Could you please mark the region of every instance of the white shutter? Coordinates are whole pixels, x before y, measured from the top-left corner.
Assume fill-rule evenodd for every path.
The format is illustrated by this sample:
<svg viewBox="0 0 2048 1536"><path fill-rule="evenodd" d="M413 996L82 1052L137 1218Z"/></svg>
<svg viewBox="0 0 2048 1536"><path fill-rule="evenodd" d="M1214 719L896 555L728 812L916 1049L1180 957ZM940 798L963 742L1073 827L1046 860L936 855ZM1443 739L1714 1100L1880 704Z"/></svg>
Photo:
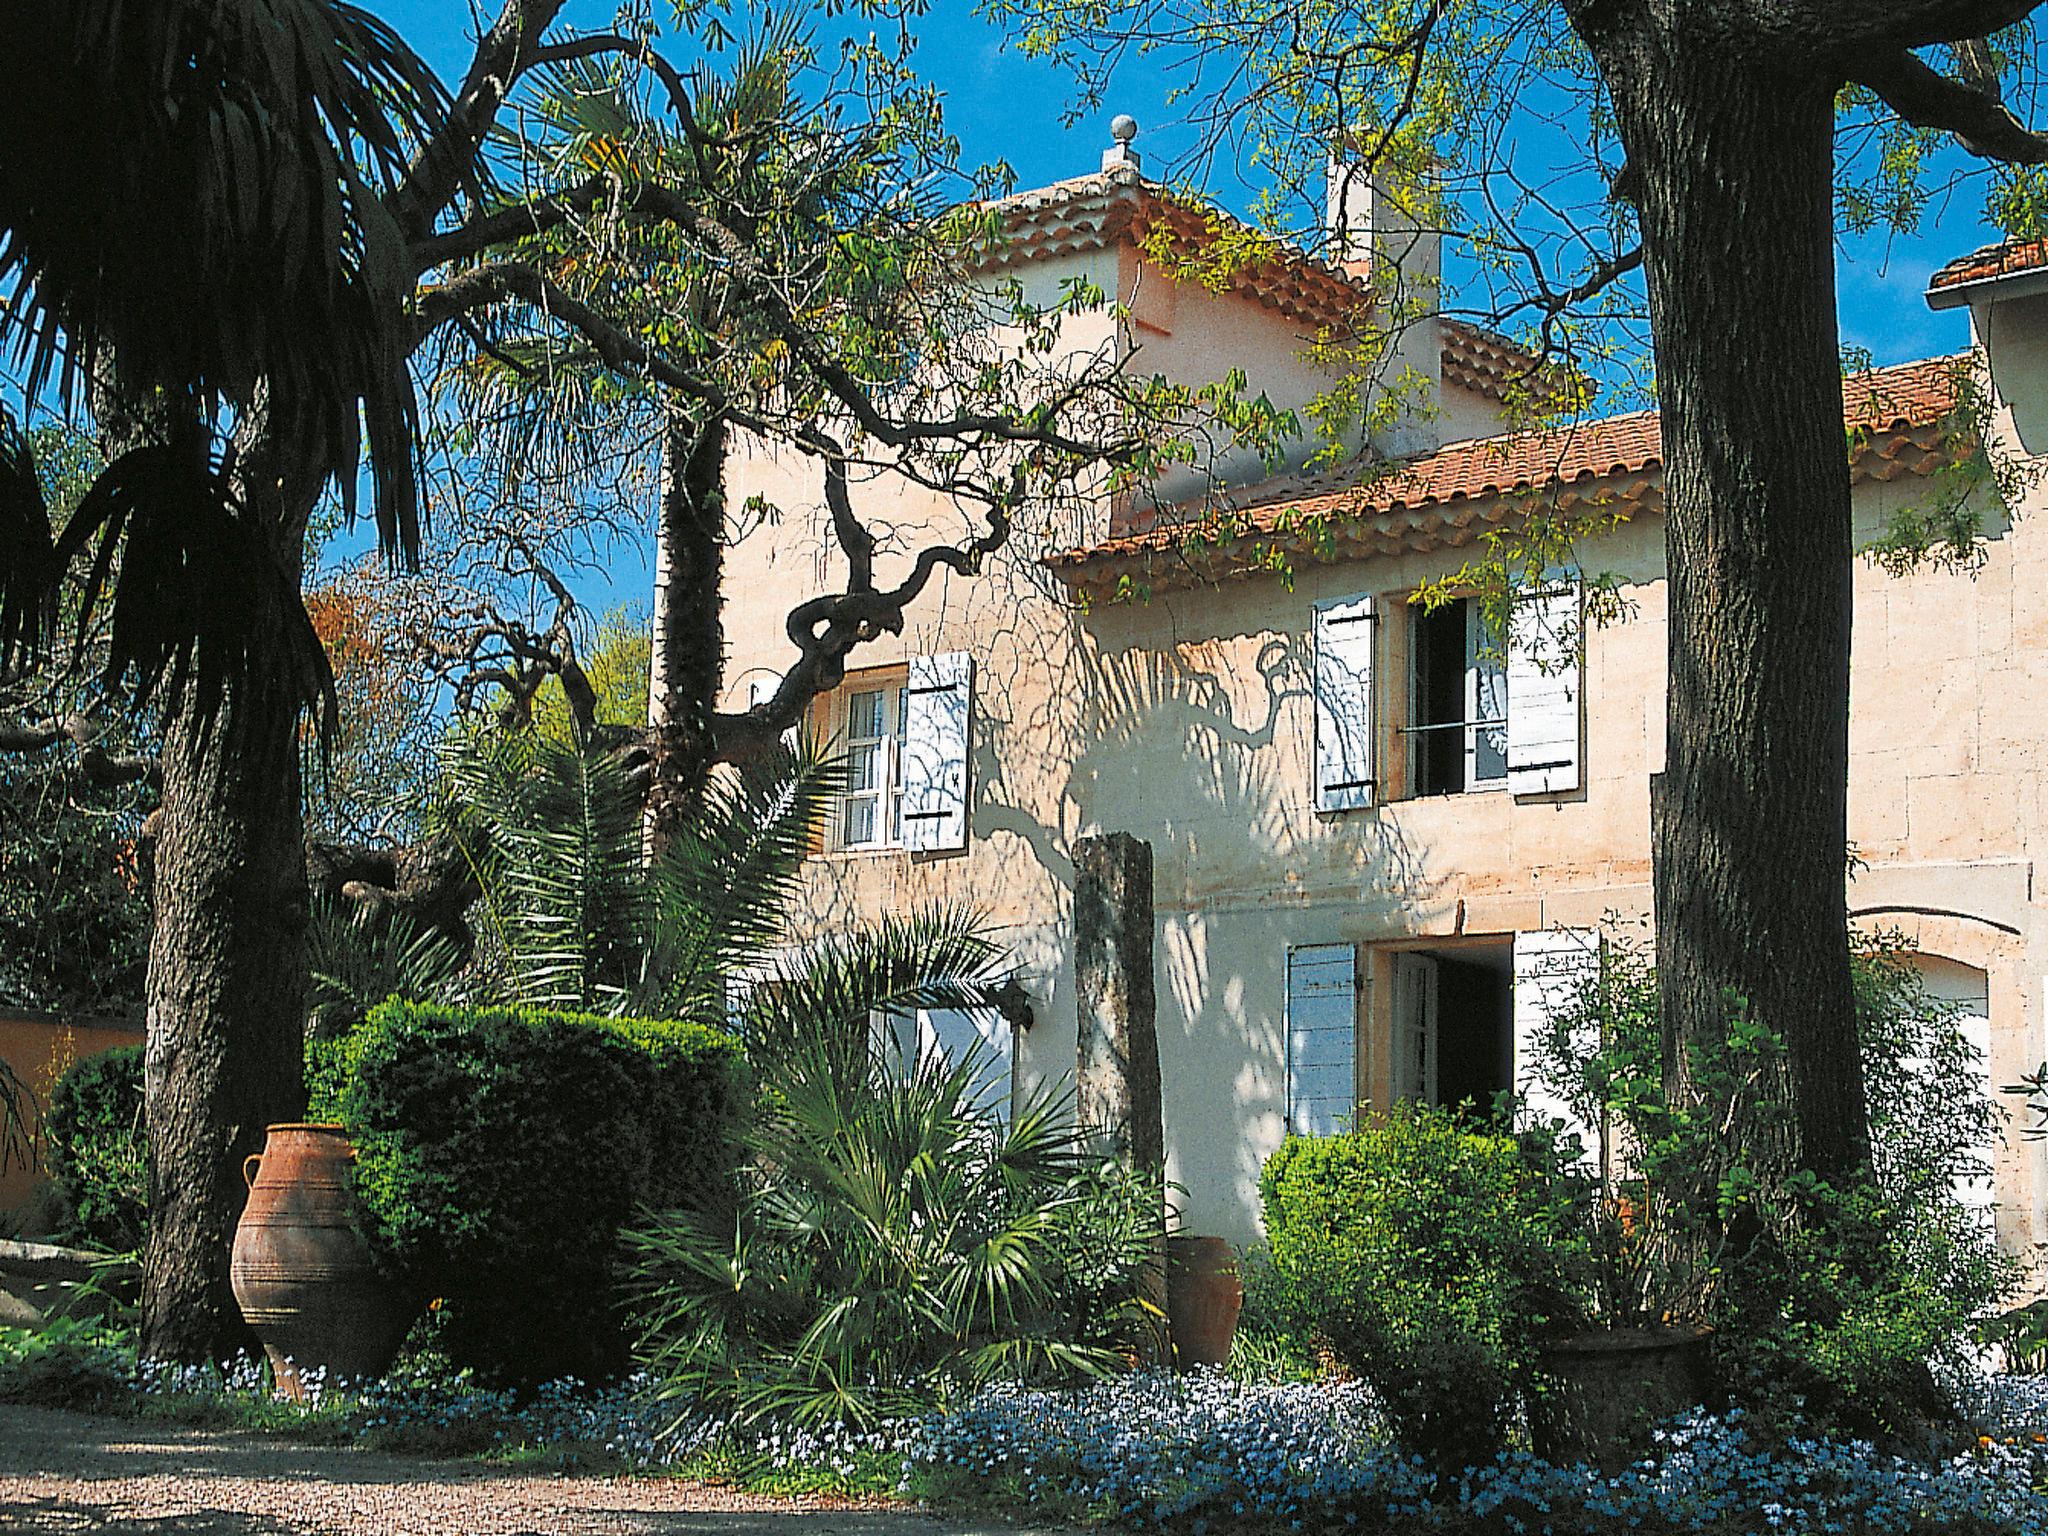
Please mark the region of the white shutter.
<svg viewBox="0 0 2048 1536"><path fill-rule="evenodd" d="M1300 1135L1331 1135L1346 1127L1356 1113L1357 956L1353 945L1317 945L1291 949L1287 958L1287 1131Z"/></svg>
<svg viewBox="0 0 2048 1536"><path fill-rule="evenodd" d="M1936 1016L1946 1021L1970 1047L1975 1057L1968 1071L1975 1087L1994 1107L1994 1120L1985 1138L1967 1149L1972 1158L1988 1171L1954 1177L1951 1192L1959 1205L1975 1212L1989 1229L1997 1205L1994 1173L1997 1154L2011 1113L1993 1078L1991 1068L1991 1041L1988 978L1977 969L1928 957L1918 964L1920 984L1938 1006ZM1926 1059L1914 1057L1904 1063L1913 1071L1926 1072Z"/></svg>
<svg viewBox="0 0 2048 1536"><path fill-rule="evenodd" d="M919 1037L922 1050L934 1053L950 1066L957 1067L979 1046L981 1073L978 1082L981 1102L995 1110L1006 1125L1010 1118L1012 1049L1010 1024L998 1010L991 1008L978 1010L942 1009L922 1010L919 1015Z"/></svg>
<svg viewBox="0 0 2048 1536"><path fill-rule="evenodd" d="M1404 953L1393 956L1393 1065L1390 1096L1396 1101L1411 1099L1431 1104L1437 1103L1438 1011L1439 973L1436 961L1428 956Z"/></svg>
<svg viewBox="0 0 2048 1536"><path fill-rule="evenodd" d="M968 768L972 660L966 651L911 658L905 700L903 780L903 844L912 852L963 849L967 843Z"/></svg>
<svg viewBox="0 0 2048 1536"><path fill-rule="evenodd" d="M1513 1078L1515 1089L1523 1095L1527 1119L1542 1124L1562 1122L1567 1132L1575 1132L1589 1156L1598 1150L1595 1129L1580 1122L1562 1101L1536 1085L1531 1074L1539 1040L1546 1037L1555 1019L1575 1008L1587 987L1598 982L1600 961L1600 938L1597 929L1559 927L1546 930L1518 932L1514 938L1513 1015Z"/></svg>
<svg viewBox="0 0 2048 1536"><path fill-rule="evenodd" d="M1508 781L1511 794L1530 795L1575 790L1581 786L1581 590L1576 572L1546 572L1543 586L1517 597L1508 645Z"/></svg>
<svg viewBox="0 0 2048 1536"><path fill-rule="evenodd" d="M907 1075L914 1071L921 1047L921 1030L918 1018L911 1014L878 1010L870 1013L870 1047L885 1068L893 1074Z"/></svg>
<svg viewBox="0 0 2048 1536"><path fill-rule="evenodd" d="M1371 594L1360 594L1317 606L1314 611L1316 809L1334 812L1371 807L1376 799L1373 688L1375 614Z"/></svg>
<svg viewBox="0 0 2048 1536"><path fill-rule="evenodd" d="M1977 1054L1972 1070L1979 1091L1999 1109L1990 1133L1970 1151L1987 1169L1983 1173L1961 1176L1954 1181L1954 1196L1961 1205L1980 1213L1988 1228L1997 1204L1995 1178L1997 1151L2008 1110L1993 1082L1990 1067L1991 1037L1987 994L1966 1001L1954 1024Z"/></svg>

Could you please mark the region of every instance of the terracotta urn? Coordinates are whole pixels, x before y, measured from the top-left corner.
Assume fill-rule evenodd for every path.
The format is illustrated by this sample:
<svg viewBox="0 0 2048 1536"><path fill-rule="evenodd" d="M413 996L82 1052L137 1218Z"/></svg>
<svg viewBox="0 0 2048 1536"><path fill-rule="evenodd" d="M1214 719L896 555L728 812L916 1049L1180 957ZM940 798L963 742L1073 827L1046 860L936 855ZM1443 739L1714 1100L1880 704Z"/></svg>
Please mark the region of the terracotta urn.
<svg viewBox="0 0 2048 1536"><path fill-rule="evenodd" d="M248 1158L243 1169L250 1193L234 1237L230 1282L240 1309L274 1365L278 1395L301 1400L307 1393L306 1373L321 1371L325 1381L374 1379L388 1369L416 1311L400 1289L379 1273L369 1246L351 1219L357 1203L348 1181L356 1150L339 1125L279 1124L268 1127L264 1152Z"/></svg>
<svg viewBox="0 0 2048 1536"><path fill-rule="evenodd" d="M1192 1366L1222 1366L1228 1361L1243 1299L1235 1252L1227 1240L1217 1236L1179 1236L1167 1238L1167 1311L1175 1361L1182 1370Z"/></svg>

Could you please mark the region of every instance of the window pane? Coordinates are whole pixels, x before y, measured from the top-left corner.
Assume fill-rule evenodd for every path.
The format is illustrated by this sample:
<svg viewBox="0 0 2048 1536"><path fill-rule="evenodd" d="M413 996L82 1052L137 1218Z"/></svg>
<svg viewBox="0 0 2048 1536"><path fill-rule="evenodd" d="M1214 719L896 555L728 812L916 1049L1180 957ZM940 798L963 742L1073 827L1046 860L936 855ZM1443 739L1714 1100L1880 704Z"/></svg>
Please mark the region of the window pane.
<svg viewBox="0 0 2048 1536"><path fill-rule="evenodd" d="M848 798L844 803L843 841L850 846L872 844L876 839L876 802L872 797Z"/></svg>
<svg viewBox="0 0 2048 1536"><path fill-rule="evenodd" d="M875 740L885 735L885 692L880 690L856 692L849 699L847 729L850 740Z"/></svg>
<svg viewBox="0 0 2048 1536"><path fill-rule="evenodd" d="M1478 663L1475 678L1477 697L1476 715L1479 723L1475 731L1473 770L1475 782L1483 782L1504 778L1507 771L1507 681L1504 669L1495 661L1483 660Z"/></svg>
<svg viewBox="0 0 2048 1536"><path fill-rule="evenodd" d="M1506 778L1508 692L1502 645L1483 621L1475 606L1471 609L1468 646L1473 732L1470 782L1483 783Z"/></svg>
<svg viewBox="0 0 2048 1536"><path fill-rule="evenodd" d="M1431 795L1462 791L1466 782L1466 715L1468 620L1465 601L1460 598L1433 612L1413 610L1413 716L1408 737L1412 794Z"/></svg>
<svg viewBox="0 0 2048 1536"><path fill-rule="evenodd" d="M876 790L880 785L881 754L878 746L871 745L851 747L847 755L849 792L855 794Z"/></svg>

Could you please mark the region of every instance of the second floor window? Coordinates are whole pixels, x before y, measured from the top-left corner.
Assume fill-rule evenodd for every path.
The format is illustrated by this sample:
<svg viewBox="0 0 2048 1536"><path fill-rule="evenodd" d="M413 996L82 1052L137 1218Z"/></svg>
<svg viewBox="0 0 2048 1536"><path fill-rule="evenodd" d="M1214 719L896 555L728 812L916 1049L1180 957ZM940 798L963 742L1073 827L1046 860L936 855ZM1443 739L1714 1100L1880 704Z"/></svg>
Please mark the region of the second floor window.
<svg viewBox="0 0 2048 1536"><path fill-rule="evenodd" d="M965 851L968 845L973 662L966 651L913 656L906 664L856 673L819 707L825 732L846 760L847 784L831 814L826 847L841 851L902 850L914 855Z"/></svg>
<svg viewBox="0 0 2048 1536"><path fill-rule="evenodd" d="M1456 600L1425 614L1397 594L1380 599L1365 592L1317 602L1311 610L1314 734L1311 759L1315 808L1326 813L1369 809L1393 796L1429 796L1501 787L1515 797L1571 793L1583 785L1582 634L1581 590L1576 573L1560 569L1516 596L1514 630L1505 645L1491 639L1470 599ZM1378 666L1384 650L1391 668Z"/></svg>
<svg viewBox="0 0 2048 1536"><path fill-rule="evenodd" d="M1432 795L1502 787L1508 775L1508 689L1503 649L1484 623L1476 604L1461 598L1432 611L1413 610L1410 722L1407 726L1410 793Z"/></svg>

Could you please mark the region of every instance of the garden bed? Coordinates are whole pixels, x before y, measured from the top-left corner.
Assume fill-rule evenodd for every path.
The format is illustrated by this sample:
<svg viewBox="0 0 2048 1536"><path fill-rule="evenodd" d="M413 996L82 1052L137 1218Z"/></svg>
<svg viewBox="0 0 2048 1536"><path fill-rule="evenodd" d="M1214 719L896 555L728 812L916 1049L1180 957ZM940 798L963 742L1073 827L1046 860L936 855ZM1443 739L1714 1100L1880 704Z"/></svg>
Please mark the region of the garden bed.
<svg viewBox="0 0 2048 1536"><path fill-rule="evenodd" d="M1392 1447L1371 1394L1358 1383L1246 1383L1218 1375L1125 1378L1078 1390L984 1389L942 1413L861 1430L753 1425L649 1401L635 1382L605 1389L558 1382L522 1398L416 1374L359 1388L329 1385L301 1405L272 1401L254 1363L228 1373L138 1366L111 1333L62 1327L51 1335L0 1334L0 1398L414 1454L477 1457L512 1468L690 1477L770 1493L923 1501L943 1509L995 1509L1037 1520L1206 1535L1224 1530L1494 1533L1823 1533L1936 1532L2048 1536L2048 1380L2004 1377L1977 1383L1969 1400L1985 1435L1973 1449L1943 1461L1906 1461L1855 1441L1806 1441L1769 1451L1740 1415L1687 1417L1661 1431L1652 1455L1612 1477L1511 1452L1447 1485Z"/></svg>

